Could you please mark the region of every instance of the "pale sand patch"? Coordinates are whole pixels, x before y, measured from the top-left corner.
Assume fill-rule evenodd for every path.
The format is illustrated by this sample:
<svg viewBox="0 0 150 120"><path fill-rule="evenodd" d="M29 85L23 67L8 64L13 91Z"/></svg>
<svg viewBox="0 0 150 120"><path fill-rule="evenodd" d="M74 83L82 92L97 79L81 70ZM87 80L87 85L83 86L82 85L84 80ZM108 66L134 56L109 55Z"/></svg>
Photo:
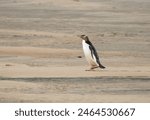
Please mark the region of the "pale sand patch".
<svg viewBox="0 0 150 120"><path fill-rule="evenodd" d="M19 66L11 66L1 67L0 72L0 76L3 77L25 77L23 78L30 77L92 77L109 76L123 76L121 77L130 76L150 76L150 73L149 68L143 67L144 68L139 67L133 68L134 69L128 68L123 68L125 67L114 69L116 68L108 68L105 70L86 71L85 72L86 67L82 66L70 67L64 66L66 67L50 67L52 66L46 67L35 67L23 66L17 65Z"/></svg>
<svg viewBox="0 0 150 120"><path fill-rule="evenodd" d="M94 71L86 71L84 70L89 68L86 66L87 62L86 62L85 58L81 60L81 58L76 58L80 55L82 55L82 51L78 50L64 49L41 48L31 47L0 47L1 59L2 57L5 61L6 60L10 57L9 62L3 61L0 62L0 76L5 77L88 77L109 76L150 76L149 71L150 73L149 66L132 66L127 67L125 63L119 63L115 66L111 65L111 58L107 65L106 63L107 68L103 70L97 69ZM44 64L46 65L44 66L34 66L34 67L27 64L24 64L24 62L29 63L24 60L20 59L17 57L23 58L24 56L29 57L33 62L37 59L43 59L39 62ZM11 57L16 56L16 60L17 60L17 58L20 63L11 62L10 60L15 58L11 58ZM50 60L51 64L45 63L44 62L44 60ZM121 58L125 56L127 55L119 55L121 53L117 53ZM54 61L58 60L59 65ZM107 55L109 55L108 52ZM116 58L116 59L120 60L117 58Z"/></svg>
<svg viewBox="0 0 150 120"><path fill-rule="evenodd" d="M23 56L38 57L45 57L47 56L51 58L68 57L74 55L74 56L77 55L81 54L82 51L76 50L62 49L52 48L54 49L48 48L44 48L28 47L0 47L0 51L1 55L0 56Z"/></svg>

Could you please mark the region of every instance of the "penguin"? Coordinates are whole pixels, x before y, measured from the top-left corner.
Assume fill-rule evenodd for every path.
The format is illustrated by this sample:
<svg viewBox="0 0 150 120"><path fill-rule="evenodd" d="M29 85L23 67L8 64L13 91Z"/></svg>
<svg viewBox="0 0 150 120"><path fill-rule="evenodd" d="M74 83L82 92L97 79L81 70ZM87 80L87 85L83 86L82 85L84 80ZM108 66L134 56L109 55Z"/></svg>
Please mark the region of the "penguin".
<svg viewBox="0 0 150 120"><path fill-rule="evenodd" d="M86 59L88 62L90 66L90 69L86 71L90 71L96 69L94 68L99 68L104 69L105 68L100 62L99 57L95 48L91 42L90 41L88 37L89 36L83 35L79 35L79 36L82 40L83 51Z"/></svg>

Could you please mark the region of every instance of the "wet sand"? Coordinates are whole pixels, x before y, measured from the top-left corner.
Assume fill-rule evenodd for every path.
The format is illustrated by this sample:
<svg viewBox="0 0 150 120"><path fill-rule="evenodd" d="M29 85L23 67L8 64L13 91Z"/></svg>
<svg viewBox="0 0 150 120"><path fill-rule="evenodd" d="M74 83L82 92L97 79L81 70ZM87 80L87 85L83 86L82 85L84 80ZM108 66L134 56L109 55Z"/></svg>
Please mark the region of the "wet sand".
<svg viewBox="0 0 150 120"><path fill-rule="evenodd" d="M117 0L113 0L109 1L105 0L100 1L98 0L63 0L59 1L53 0L38 0L34 1L26 0L4 0L0 2L0 102L150 102L150 61L150 24L149 20L150 4L149 0L136 0L132 1L128 0L123 1ZM76 36L80 34L87 34L97 49L102 63L107 68L104 70L97 69L94 71L84 71L89 68L82 51L81 39Z"/></svg>
<svg viewBox="0 0 150 120"><path fill-rule="evenodd" d="M150 88L149 86L150 82L149 78L143 77L100 77L92 78L90 77L86 78L84 77L80 78L77 77L73 78L1 78L1 89L0 87L1 102L149 102L150 100ZM6 97L4 92L8 92Z"/></svg>

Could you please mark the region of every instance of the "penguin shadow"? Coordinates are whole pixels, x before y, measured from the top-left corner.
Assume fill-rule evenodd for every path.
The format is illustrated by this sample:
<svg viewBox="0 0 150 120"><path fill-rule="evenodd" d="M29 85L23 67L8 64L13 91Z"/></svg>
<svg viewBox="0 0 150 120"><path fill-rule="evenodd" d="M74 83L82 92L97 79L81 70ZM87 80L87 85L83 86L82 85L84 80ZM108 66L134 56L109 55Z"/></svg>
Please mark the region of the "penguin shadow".
<svg viewBox="0 0 150 120"><path fill-rule="evenodd" d="M102 69L98 67L97 68L91 69L85 69L86 72L96 72L107 71L106 67L105 69Z"/></svg>

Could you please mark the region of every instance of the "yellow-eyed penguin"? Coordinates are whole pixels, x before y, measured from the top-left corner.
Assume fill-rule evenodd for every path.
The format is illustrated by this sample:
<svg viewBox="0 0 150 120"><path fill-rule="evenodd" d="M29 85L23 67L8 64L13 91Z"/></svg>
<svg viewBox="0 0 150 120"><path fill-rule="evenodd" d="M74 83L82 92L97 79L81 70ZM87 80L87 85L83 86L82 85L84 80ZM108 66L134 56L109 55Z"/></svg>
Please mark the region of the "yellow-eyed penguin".
<svg viewBox="0 0 150 120"><path fill-rule="evenodd" d="M83 35L78 36L81 38L82 38L82 42L84 54L86 58L86 59L88 62L90 66L90 70L92 70L99 67L100 68L104 69L105 68L100 62L99 57L95 48L91 42L90 41L88 37L89 36Z"/></svg>

